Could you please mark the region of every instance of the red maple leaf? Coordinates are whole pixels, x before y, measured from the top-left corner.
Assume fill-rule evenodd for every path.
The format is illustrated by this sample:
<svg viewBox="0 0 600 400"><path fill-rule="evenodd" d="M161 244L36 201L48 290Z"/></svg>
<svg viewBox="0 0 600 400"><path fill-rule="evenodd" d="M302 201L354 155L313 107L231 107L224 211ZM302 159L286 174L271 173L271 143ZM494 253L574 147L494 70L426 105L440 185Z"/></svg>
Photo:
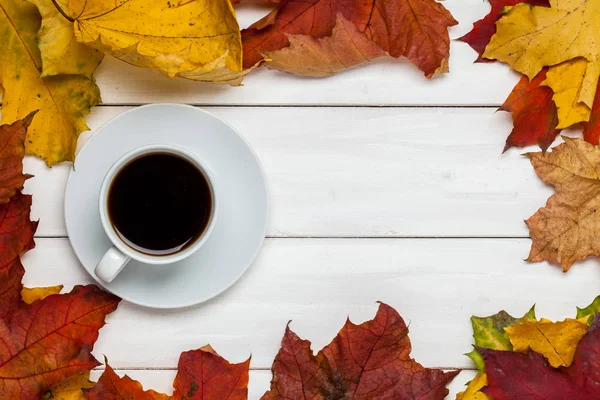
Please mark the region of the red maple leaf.
<svg viewBox="0 0 600 400"><path fill-rule="evenodd" d="M218 355L209 345L199 349L185 352L181 354L178 365L178 371L174 381L175 392L172 397L151 390L144 391L141 384L126 375L122 378L118 377L112 368L107 364L106 369L96 385L87 392L88 400L138 399L157 400L177 399L196 400L246 400L248 392L249 369L250 359L242 363L232 364Z"/></svg>
<svg viewBox="0 0 600 400"><path fill-rule="evenodd" d="M10 125L0 125L0 203L6 203L18 190L22 189L25 180L31 177L22 173L25 150L24 142L28 127L37 112L36 110L21 120L17 121Z"/></svg>
<svg viewBox="0 0 600 400"><path fill-rule="evenodd" d="M459 373L425 368L410 357L411 346L407 326L399 314L392 308L381 302L378 312L373 320L357 325L348 320L333 341L314 356L310 347L311 343L300 338L287 327L280 350L276 357L272 368L273 376L270 390L263 396L262 400L278 400L304 398L328 400L329 399L394 399L401 400L415 399L426 400L443 399L448 393L446 385Z"/></svg>
<svg viewBox="0 0 600 400"><path fill-rule="evenodd" d="M478 348L485 361L488 384L482 391L495 400L564 400L568 399L579 400L596 399L600 398L600 318L596 317L585 336L578 343L573 363L569 367L553 368L541 354L531 351L527 354L507 351L499 351L482 348Z"/></svg>
<svg viewBox="0 0 600 400"><path fill-rule="evenodd" d="M551 88L539 85L545 80L547 69L546 67L530 82L526 75L522 77L499 110L511 112L513 120L513 129L507 139L504 151L512 147L523 147L537 143L544 152L550 146L561 130L556 129L558 122L558 117L556 105L552 99L553 93Z"/></svg>
<svg viewBox="0 0 600 400"><path fill-rule="evenodd" d="M597 93L592 107L591 114L589 122L583 122L583 134L584 140L594 145L598 145L600 137L600 82L599 82L596 93Z"/></svg>
<svg viewBox="0 0 600 400"><path fill-rule="evenodd" d="M458 23L445 8L434 0L284 0L267 16L242 32L244 60L244 68L250 68L263 59L263 52L278 50L290 45L287 34L302 35L310 35L316 39L330 36L335 25L338 12L348 20L353 22L365 35L393 57L407 57L429 77L446 67L449 54L449 37L447 28Z"/></svg>
<svg viewBox="0 0 600 400"><path fill-rule="evenodd" d="M481 57L492 36L496 33L496 22L501 18L504 7L513 6L520 3L525 3L534 6L550 7L549 0L489 0L491 7L491 11L483 19L479 20L473 24L473 28L470 32L458 39L470 45L478 54L477 62L489 62L494 61Z"/></svg>

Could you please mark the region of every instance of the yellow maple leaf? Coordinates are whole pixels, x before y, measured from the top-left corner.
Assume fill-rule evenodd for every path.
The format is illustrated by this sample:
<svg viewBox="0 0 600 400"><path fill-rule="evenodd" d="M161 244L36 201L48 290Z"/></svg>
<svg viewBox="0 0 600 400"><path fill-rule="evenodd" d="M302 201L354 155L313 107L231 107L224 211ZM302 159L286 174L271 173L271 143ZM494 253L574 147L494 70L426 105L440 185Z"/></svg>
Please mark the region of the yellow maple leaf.
<svg viewBox="0 0 600 400"><path fill-rule="evenodd" d="M34 5L23 0L0 0L0 30L3 46L0 52L0 84L4 88L1 123L10 123L23 118L33 111L39 110L28 130L25 145L26 152L42 157L49 166L59 162L73 160L79 133L88 129L83 115L89 113L89 109L100 101L100 94L94 80L80 75L63 75L40 78L41 58L36 42L36 36L40 25L41 19L37 9Z"/></svg>
<svg viewBox="0 0 600 400"><path fill-rule="evenodd" d="M564 271L568 270L575 261L584 259L590 256L600 256L600 169L600 147L594 146L582 140L564 137L565 143L559 145L550 152L528 154L538 176L547 184L554 186L556 193L548 199L545 207L541 208L526 221L530 231L532 245L527 261L534 262L545 260L562 265Z"/></svg>
<svg viewBox="0 0 600 400"><path fill-rule="evenodd" d="M589 326L585 323L578 320L568 319L558 322L553 322L546 319L542 319L539 321L529 321L515 324L505 328L513 347L513 351L520 352L526 352L532 350L543 355L553 367L568 366L572 363L579 340L587 333Z"/></svg>
<svg viewBox="0 0 600 400"><path fill-rule="evenodd" d="M87 398L82 389L88 389L94 386L96 384L90 381L90 372L77 374L53 386L43 394L42 400L47 400L51 399L56 400L86 400Z"/></svg>
<svg viewBox="0 0 600 400"><path fill-rule="evenodd" d="M41 300L47 297L47 296L60 293L64 285L59 285L57 286L44 287L28 288L24 287L21 291L21 297L25 303L30 304L37 300Z"/></svg>
<svg viewBox="0 0 600 400"><path fill-rule="evenodd" d="M349 21L342 15L338 13L331 36L322 38L315 38L310 35L287 35L290 45L283 49L264 53L267 68L269 68L299 75L321 77L334 74L344 69L364 63L388 54L357 28L355 24Z"/></svg>
<svg viewBox="0 0 600 400"><path fill-rule="evenodd" d="M457 393L456 400L489 400L489 397L485 393L481 392L481 389L488 385L486 373L478 373L473 380L468 383L467 388L464 392Z"/></svg>
<svg viewBox="0 0 600 400"><path fill-rule="evenodd" d="M554 100L563 111L559 118L558 128L565 128L577 122L589 120L589 111L592 107L600 74L600 43L597 39L600 34L600 0L550 0L550 8L521 4L513 7L496 23L497 31L488 44L483 55L485 58L496 59L508 63L511 67L532 79L546 66L553 66L579 58L584 59L583 72L578 69L583 66L577 62L564 66L565 70L560 80L547 80L546 84L557 93L561 92L560 82L576 93L563 98L555 95ZM587 112L572 112L565 110L575 104L587 107ZM576 102L569 99L575 95Z"/></svg>
<svg viewBox="0 0 600 400"><path fill-rule="evenodd" d="M220 83L238 84L247 71L242 71L242 47L240 30L230 0L120 0L107 2L103 0L62 0L64 6L61 11L70 21L77 41L134 65L158 70L171 77L179 76L190 79Z"/></svg>
<svg viewBox="0 0 600 400"><path fill-rule="evenodd" d="M72 22L65 18L56 6L66 8L66 0L55 0L57 5L53 4L53 0L28 0L37 6L42 18L42 23L38 35L38 45L41 51L42 65L42 76L49 76L61 74L80 74L90 78L104 57L103 53L76 41L74 35Z"/></svg>

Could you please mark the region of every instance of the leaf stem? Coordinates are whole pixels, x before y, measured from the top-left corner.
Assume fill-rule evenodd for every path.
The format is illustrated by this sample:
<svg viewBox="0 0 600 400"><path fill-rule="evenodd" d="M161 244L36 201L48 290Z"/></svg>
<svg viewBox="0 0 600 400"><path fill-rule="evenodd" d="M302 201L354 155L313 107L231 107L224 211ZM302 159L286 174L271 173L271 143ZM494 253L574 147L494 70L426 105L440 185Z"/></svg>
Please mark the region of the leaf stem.
<svg viewBox="0 0 600 400"><path fill-rule="evenodd" d="M51 0L54 5L63 17L73 24L74 20L73 18L72 18L67 14L65 12L58 4L56 0Z"/></svg>

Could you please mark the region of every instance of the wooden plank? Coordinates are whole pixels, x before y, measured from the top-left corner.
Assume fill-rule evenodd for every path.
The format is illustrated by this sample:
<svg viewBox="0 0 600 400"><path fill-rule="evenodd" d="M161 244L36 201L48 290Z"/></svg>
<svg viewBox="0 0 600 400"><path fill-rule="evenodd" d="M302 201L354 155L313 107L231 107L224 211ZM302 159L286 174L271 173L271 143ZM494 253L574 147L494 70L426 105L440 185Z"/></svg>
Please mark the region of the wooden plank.
<svg viewBox="0 0 600 400"><path fill-rule="evenodd" d="M107 356L115 368L175 368L180 352L210 344L228 360L243 360L251 354L253 368L270 368L287 323L301 336L312 341L315 351L328 344L349 316L356 322L372 319L377 308L376 301L381 300L396 308L409 324L414 358L428 367L473 368L472 362L462 354L471 350L472 331L469 320L471 315L491 315L503 309L514 315L523 314L536 302L539 316L561 320L575 315L575 306L587 306L599 292L600 274L595 273L599 263L594 259L576 266L566 275L559 268L542 263L528 265L523 261L530 244L528 239L269 239L256 263L234 287L219 297L197 307L173 311L150 310L124 303L108 319L94 350L98 357ZM27 253L23 261L26 269L25 284L30 287L63 284L68 291L73 285L90 282L90 277L79 265L66 239L37 239L37 248Z"/></svg>
<svg viewBox="0 0 600 400"><path fill-rule="evenodd" d="M145 390L151 389L171 395L173 390L172 385L173 380L176 374L176 370L117 370L116 373L122 376L126 374L132 378L141 382ZM248 400L257 400L270 388L271 372L262 370L251 370L250 374ZM450 392L446 399L450 400L454 400L457 393L464 390L464 384L471 380L475 375L474 371L462 371L453 381L449 386ZM96 381L104 371L101 370L93 370L91 374L92 381Z"/></svg>
<svg viewBox="0 0 600 400"><path fill-rule="evenodd" d="M257 152L265 168L271 197L271 226L268 235L279 237L307 236L384 237L413 236L480 236L527 237L528 231L523 221L543 205L552 191L537 178L528 160L520 155L523 150L517 149L501 155L505 139L511 127L508 113L494 113L493 109L334 108L207 108L213 113L231 123L243 133ZM37 176L26 183L26 191L34 194L34 216L41 219L38 236L66 236L63 215L63 191L70 165L60 165L49 171L39 159L27 158L25 170ZM94 130L110 118L130 108L127 107L104 107L95 109L88 121Z"/></svg>
<svg viewBox="0 0 600 400"><path fill-rule="evenodd" d="M453 41L451 45L450 73L428 81L419 70L405 59L382 59L325 79L303 78L261 68L248 76L242 87L217 86L180 79L172 80L152 71L133 67L111 57L106 58L96 73L104 104L143 104L157 102L182 102L194 104L263 105L426 105L498 105L502 103L518 79L518 75L510 71L508 66L499 63L485 64L473 64L477 54L463 42ZM448 0L443 3L453 14L460 24L450 29L450 38L458 38L471 29L473 22L481 18L489 12L489 3L478 0ZM238 13L242 26L248 25L266 11L257 11L253 6L245 6Z"/></svg>

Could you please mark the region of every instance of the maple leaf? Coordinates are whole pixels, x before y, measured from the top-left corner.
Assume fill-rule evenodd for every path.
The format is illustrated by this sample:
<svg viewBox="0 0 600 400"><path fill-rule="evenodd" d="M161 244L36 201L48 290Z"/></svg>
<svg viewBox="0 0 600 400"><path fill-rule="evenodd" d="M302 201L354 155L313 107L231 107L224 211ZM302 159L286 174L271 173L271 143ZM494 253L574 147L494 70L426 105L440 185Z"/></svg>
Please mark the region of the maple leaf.
<svg viewBox="0 0 600 400"><path fill-rule="evenodd" d="M2 102L2 123L12 123L29 115L32 111L40 110L29 126L25 146L26 152L42 157L49 166L62 161L73 161L76 147L77 137L81 132L88 129L83 116L89 113L89 109L100 101L99 90L93 79L78 75L63 75L41 78L39 72L42 66L40 53L36 41L36 35L40 26L40 16L37 9L34 5L23 0L0 0L0 29L3 33L4 46L0 54L0 83L4 90Z"/></svg>
<svg viewBox="0 0 600 400"><path fill-rule="evenodd" d="M53 386L44 393L41 399L46 400L54 399L55 400L88 400L84 393L84 390L93 387L94 383L89 380L90 376L89 372L77 374Z"/></svg>
<svg viewBox="0 0 600 400"><path fill-rule="evenodd" d="M242 48L240 32L233 8L229 0L212 1L208 0L173 1L153 0L132 0L115 2L108 2L101 0L62 0L61 12L69 23L78 42L99 50L136 66L155 69L171 77L179 76L190 79L218 83L238 84L248 71L242 71Z"/></svg>
<svg viewBox="0 0 600 400"><path fill-rule="evenodd" d="M287 35L290 45L280 50L265 52L266 66L269 68L300 75L319 77L331 75L347 68L361 64L386 55L384 51L341 14L338 14L336 23L331 36L317 39L309 35Z"/></svg>
<svg viewBox="0 0 600 400"><path fill-rule="evenodd" d="M75 374L87 371L99 365L91 353L94 343L98 336L98 331L104 324L105 316L115 310L120 300L115 296L99 289L95 285L77 286L68 294L49 296L43 300L35 301L31 305L23 304L13 310L0 321L0 337L5 346L0 347L0 398L37 398L48 388Z"/></svg>
<svg viewBox="0 0 600 400"><path fill-rule="evenodd" d="M208 345L200 349L181 353L178 365L178 371L174 381L175 392L172 397L151 390L145 391L140 383L130 378L126 375L121 379L107 363L106 369L96 385L87 392L88 400L100 400L121 398L126 399L138 399L159 400L174 399L201 400L247 400L250 359L242 363L232 364L221 357Z"/></svg>
<svg viewBox="0 0 600 400"><path fill-rule="evenodd" d="M595 318L587 333L578 344L572 364L568 367L552 368L542 355L534 351L525 354L516 352L500 351L482 348L478 349L485 359L488 382L488 386L483 389L484 393L496 400L515 399L523 400L554 399L591 399L600 398L600 381L598 377L600 372L600 318Z"/></svg>
<svg viewBox="0 0 600 400"><path fill-rule="evenodd" d="M67 0L55 0L56 6L52 0L27 0L36 5L42 18L42 23L38 35L38 45L41 53L42 67L41 77L63 74L80 74L90 78L104 57L102 52L82 44L75 40L72 23L61 14L60 10L67 7Z"/></svg>
<svg viewBox="0 0 600 400"><path fill-rule="evenodd" d="M516 352L526 352L531 349L543 355L553 367L564 366L568 366L572 363L578 342L585 335L588 330L588 324L577 320L569 319L558 322L554 322L544 319L537 321L527 321L513 324L504 329L508 334L512 346L512 350Z"/></svg>
<svg viewBox="0 0 600 400"><path fill-rule="evenodd" d="M301 339L287 327L282 342L282 346L272 366L273 377L270 390L261 399L266 400L280 400L301 397L315 399L386 399L443 399L448 393L446 385L459 373L425 368L409 357L411 349L407 326L398 313L388 305L381 303L374 319L356 326L349 319L330 344L325 347L315 356L311 350L309 341Z"/></svg>
<svg viewBox="0 0 600 400"><path fill-rule="evenodd" d="M600 232L600 213L596 212L600 206L600 173L598 167L600 160L600 149L582 140L563 137L565 142L554 148L551 152L541 153L528 153L529 158L539 178L547 184L554 186L556 193L548 199L545 207L541 208L526 222L530 230L532 245L527 261L531 262L546 261L560 264L564 271L568 271L575 261L584 259L593 255L600 256L600 243L598 239Z"/></svg>
<svg viewBox="0 0 600 400"><path fill-rule="evenodd" d="M41 300L51 295L55 294L59 294L63 288L63 285L59 285L55 286L44 287L28 288L24 287L21 291L21 297L23 301L27 304L31 304L36 301Z"/></svg>
<svg viewBox="0 0 600 400"><path fill-rule="evenodd" d="M589 0L581 2L562 2L550 0L551 8L531 6L524 4L515 5L496 23L497 31L492 37L483 55L487 58L496 59L508 63L511 67L532 79L546 66L550 66L547 79L543 84L549 86L554 91L554 100L558 109L559 121L558 128L565 128L578 122L589 120L600 73L600 47L597 43L597 33L600 29L600 20L596 17L600 11L600 0Z"/></svg>
<svg viewBox="0 0 600 400"><path fill-rule="evenodd" d="M0 317L4 317L10 312L19 306L21 300L22 278L24 274L24 269L20 260L20 255L26 251L34 248L35 244L33 239L38 223L30 221L31 196L17 192L11 199L9 203L0 204Z"/></svg>
<svg viewBox="0 0 600 400"><path fill-rule="evenodd" d="M523 147L537 143L544 152L550 146L560 131L557 127L558 119L556 106L552 98L553 90L540 84L546 79L546 69L543 69L531 82L526 76L522 77L499 110L511 112L513 120L513 129L507 139L504 151L512 147Z"/></svg>
<svg viewBox="0 0 600 400"><path fill-rule="evenodd" d="M534 6L550 7L549 0L488 0L491 6L491 10L483 19L476 21L473 25L473 29L465 35L458 39L470 45L478 54L477 62L489 62L493 60L482 57L484 51L491 38L496 32L496 23L501 17L505 8L522 3L528 4Z"/></svg>
<svg viewBox="0 0 600 400"><path fill-rule="evenodd" d="M260 62L263 58L263 53L282 49L291 44L286 34L297 35L309 35L316 39L330 37L335 26L338 13L355 24L357 28L384 51L394 57L405 56L410 60L429 77L447 71L449 54L449 39L447 28L458 23L442 5L432 0L284 0L267 16L242 32L244 60L244 67L248 68Z"/></svg>
<svg viewBox="0 0 600 400"><path fill-rule="evenodd" d="M6 203L19 190L21 190L26 179L32 176L23 174L23 159L25 150L24 143L28 127L31 123L36 112L33 112L21 120L17 121L10 125L0 125L0 203Z"/></svg>

